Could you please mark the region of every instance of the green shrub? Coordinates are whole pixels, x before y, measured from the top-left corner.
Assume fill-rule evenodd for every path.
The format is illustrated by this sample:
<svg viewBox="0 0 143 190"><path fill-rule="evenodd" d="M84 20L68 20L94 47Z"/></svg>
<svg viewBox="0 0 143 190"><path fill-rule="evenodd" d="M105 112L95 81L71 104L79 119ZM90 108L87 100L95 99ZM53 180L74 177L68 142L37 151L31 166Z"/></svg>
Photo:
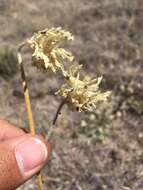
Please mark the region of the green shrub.
<svg viewBox="0 0 143 190"><path fill-rule="evenodd" d="M0 50L0 76L5 79L8 79L12 77L17 73L18 69L16 56L14 54L13 50L12 50L8 48L3 48L5 49Z"/></svg>

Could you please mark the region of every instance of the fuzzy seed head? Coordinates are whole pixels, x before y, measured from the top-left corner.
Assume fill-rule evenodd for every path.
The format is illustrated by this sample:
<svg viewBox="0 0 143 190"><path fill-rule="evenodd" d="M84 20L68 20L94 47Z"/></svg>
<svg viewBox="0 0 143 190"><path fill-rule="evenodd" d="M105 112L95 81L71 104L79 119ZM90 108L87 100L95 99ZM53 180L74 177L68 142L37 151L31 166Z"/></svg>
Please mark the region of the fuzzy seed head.
<svg viewBox="0 0 143 190"><path fill-rule="evenodd" d="M41 70L47 71L50 70L55 73L60 69L65 76L65 71L63 63L63 61L72 62L73 62L74 58L74 57L71 52L66 51L64 48L59 48L60 45L65 42L74 39L71 33L62 29L63 28L60 27L56 28L52 28L48 30L48 29L43 30L36 33L29 39L27 41L28 44L33 51L32 56L32 64L39 68Z"/></svg>
<svg viewBox="0 0 143 190"><path fill-rule="evenodd" d="M102 77L100 77L96 79L91 79L90 77L86 76L85 76L83 80L80 80L79 78L79 74L77 74L77 77L72 76L68 78L67 83L63 85L59 91L55 94L58 94L63 97L67 99L67 103L69 107L73 110L76 110L80 112L83 111L94 111L96 108L97 103L101 102L106 101L109 96L112 93L108 91L103 93L99 91L99 86L102 80Z"/></svg>

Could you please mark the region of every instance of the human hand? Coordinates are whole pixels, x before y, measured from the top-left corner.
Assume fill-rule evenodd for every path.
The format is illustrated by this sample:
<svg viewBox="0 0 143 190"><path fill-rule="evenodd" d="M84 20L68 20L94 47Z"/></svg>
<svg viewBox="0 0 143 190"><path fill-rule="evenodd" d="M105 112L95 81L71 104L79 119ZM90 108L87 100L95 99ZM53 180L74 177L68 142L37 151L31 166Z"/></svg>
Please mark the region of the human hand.
<svg viewBox="0 0 143 190"><path fill-rule="evenodd" d="M13 190L15 189L25 182L39 171L43 168L42 167L46 164L46 162L49 158L51 151L50 145L44 138L39 135L33 136L29 134L26 134L23 130L12 125L5 121L0 120L0 190Z"/></svg>

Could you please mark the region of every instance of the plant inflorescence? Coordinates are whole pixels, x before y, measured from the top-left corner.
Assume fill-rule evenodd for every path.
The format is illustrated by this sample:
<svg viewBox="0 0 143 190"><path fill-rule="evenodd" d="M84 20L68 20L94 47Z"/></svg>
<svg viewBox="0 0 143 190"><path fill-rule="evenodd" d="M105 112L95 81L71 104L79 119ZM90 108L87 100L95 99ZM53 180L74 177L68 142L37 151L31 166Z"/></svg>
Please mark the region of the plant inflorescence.
<svg viewBox="0 0 143 190"><path fill-rule="evenodd" d="M74 57L71 52L67 51L63 48L58 47L63 43L75 39L71 33L64 30L60 27L57 28L45 29L34 34L30 39L26 40L26 44L32 49L32 64L41 70L46 72L51 71L54 73L61 70L61 73L65 79L65 84L61 86L61 88L55 93L61 96L61 97L66 99L66 102L72 110L83 111L95 111L97 103L101 102L106 101L110 94L110 91L102 92L98 89L103 77L100 77L93 79L89 76L86 75L85 77L81 79L80 74L80 70L82 69L82 65L77 64ZM69 66L65 69L63 62L67 61L66 62Z"/></svg>

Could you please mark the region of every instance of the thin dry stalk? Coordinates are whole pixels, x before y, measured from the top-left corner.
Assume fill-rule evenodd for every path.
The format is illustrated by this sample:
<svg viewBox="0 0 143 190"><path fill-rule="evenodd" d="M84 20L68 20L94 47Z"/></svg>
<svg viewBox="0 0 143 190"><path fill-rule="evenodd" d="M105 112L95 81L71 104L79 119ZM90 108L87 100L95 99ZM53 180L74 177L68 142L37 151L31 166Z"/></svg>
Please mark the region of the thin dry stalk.
<svg viewBox="0 0 143 190"><path fill-rule="evenodd" d="M49 129L47 137L47 140L49 140L49 142L52 137L54 133L54 127L58 118L59 114L60 114L62 109L66 102L67 98L63 99L63 100L60 104L57 110L53 120L52 124Z"/></svg>
<svg viewBox="0 0 143 190"><path fill-rule="evenodd" d="M25 101L27 112L29 125L29 129L31 134L34 135L36 134L35 126L33 116L31 105L30 97L27 83L25 74L24 69L23 62L22 58L21 53L22 48L25 46L25 43L23 43L19 46L18 50L17 57L20 68L22 83L24 94ZM38 174L38 190L43 190L43 187L42 178L41 174Z"/></svg>

